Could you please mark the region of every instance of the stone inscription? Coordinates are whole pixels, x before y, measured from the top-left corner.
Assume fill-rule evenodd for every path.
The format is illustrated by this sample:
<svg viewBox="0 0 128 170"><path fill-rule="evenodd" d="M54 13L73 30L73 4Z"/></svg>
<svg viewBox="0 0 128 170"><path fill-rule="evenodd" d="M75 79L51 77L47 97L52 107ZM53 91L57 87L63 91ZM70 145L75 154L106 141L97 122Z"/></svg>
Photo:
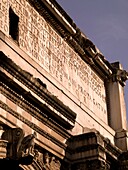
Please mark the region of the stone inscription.
<svg viewBox="0 0 128 170"><path fill-rule="evenodd" d="M89 109L98 116L104 121L107 122L106 100L105 99L106 97L105 92L104 83L96 74L80 57L55 31L44 19L43 17L39 15L31 5L25 0L2 0L2 3L0 3L0 29L7 33L9 28L8 27L8 17L9 6L11 6L14 11L19 17L19 46L50 74L55 78L67 89L85 105Z"/></svg>
<svg viewBox="0 0 128 170"><path fill-rule="evenodd" d="M9 23L8 8L8 1L6 0L0 0L0 30L1 30L6 34L8 34L9 30Z"/></svg>

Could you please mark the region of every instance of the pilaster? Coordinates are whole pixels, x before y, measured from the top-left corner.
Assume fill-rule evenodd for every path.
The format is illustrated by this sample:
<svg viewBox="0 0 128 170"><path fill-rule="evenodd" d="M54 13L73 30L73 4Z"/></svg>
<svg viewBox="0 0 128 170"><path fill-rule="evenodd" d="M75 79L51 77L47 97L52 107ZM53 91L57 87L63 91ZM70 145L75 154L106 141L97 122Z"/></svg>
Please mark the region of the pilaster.
<svg viewBox="0 0 128 170"><path fill-rule="evenodd" d="M123 69L120 63L116 62L118 63L113 63L112 65L114 69L113 73L108 82L107 83L107 91L108 107L109 121L109 125L115 130L116 134L115 138L115 142L118 147L124 151L128 149L128 148L127 129L126 111L124 95L124 91L125 81L126 81L128 77L128 73L124 70Z"/></svg>

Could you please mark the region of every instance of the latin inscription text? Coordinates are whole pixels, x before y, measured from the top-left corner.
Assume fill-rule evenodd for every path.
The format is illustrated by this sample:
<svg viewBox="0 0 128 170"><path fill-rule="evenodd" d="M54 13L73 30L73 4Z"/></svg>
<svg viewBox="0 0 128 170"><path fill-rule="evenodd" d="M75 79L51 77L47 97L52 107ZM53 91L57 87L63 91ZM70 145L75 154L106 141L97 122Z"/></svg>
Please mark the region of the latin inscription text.
<svg viewBox="0 0 128 170"><path fill-rule="evenodd" d="M8 17L9 6L11 6L14 11L19 17L19 46L50 74L55 78L67 89L76 97L87 107L93 112L95 111L96 114L103 113L101 114L106 115L106 99L104 83L96 74L80 57L57 33L35 9L25 0L3 0L0 4L0 29L7 34L9 30L8 25L9 27L9 15ZM107 120L107 115L106 118Z"/></svg>

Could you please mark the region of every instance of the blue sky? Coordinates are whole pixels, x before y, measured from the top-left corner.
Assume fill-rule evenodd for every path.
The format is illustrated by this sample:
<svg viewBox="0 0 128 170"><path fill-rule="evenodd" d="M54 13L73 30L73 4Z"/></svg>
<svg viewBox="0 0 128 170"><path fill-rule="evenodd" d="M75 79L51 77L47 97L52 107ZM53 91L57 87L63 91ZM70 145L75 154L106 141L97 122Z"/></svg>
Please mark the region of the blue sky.
<svg viewBox="0 0 128 170"><path fill-rule="evenodd" d="M69 15L74 21L76 24L99 49L110 63L118 61L122 64L123 68L128 71L128 18L128 0L56 0ZM125 96L127 111L127 116L128 114L128 80L127 80L125 88Z"/></svg>

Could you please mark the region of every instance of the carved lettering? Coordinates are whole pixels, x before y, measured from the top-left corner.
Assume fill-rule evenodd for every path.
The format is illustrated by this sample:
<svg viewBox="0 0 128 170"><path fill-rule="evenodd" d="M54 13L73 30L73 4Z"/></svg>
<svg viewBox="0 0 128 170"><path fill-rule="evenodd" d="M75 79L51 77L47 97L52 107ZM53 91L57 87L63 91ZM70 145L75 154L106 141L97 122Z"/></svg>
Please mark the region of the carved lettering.
<svg viewBox="0 0 128 170"><path fill-rule="evenodd" d="M0 29L6 34L7 34L9 30L8 25L8 20L9 22L8 15L7 1L8 0L2 0L2 2L0 4Z"/></svg>
<svg viewBox="0 0 128 170"><path fill-rule="evenodd" d="M67 89L77 98L88 108L93 112L97 113L102 112L102 114L106 114L106 97L104 83L96 74L80 57L57 33L34 8L30 5L28 1L24 0L10 0L9 3L14 11L19 17L19 45L21 49L22 49L48 72L55 78ZM9 30L8 26L9 20L8 12L9 8L8 1L6 0L2 0L2 3L0 3L0 29L8 34ZM107 122L107 115L106 120ZM103 119L104 121L104 116Z"/></svg>

